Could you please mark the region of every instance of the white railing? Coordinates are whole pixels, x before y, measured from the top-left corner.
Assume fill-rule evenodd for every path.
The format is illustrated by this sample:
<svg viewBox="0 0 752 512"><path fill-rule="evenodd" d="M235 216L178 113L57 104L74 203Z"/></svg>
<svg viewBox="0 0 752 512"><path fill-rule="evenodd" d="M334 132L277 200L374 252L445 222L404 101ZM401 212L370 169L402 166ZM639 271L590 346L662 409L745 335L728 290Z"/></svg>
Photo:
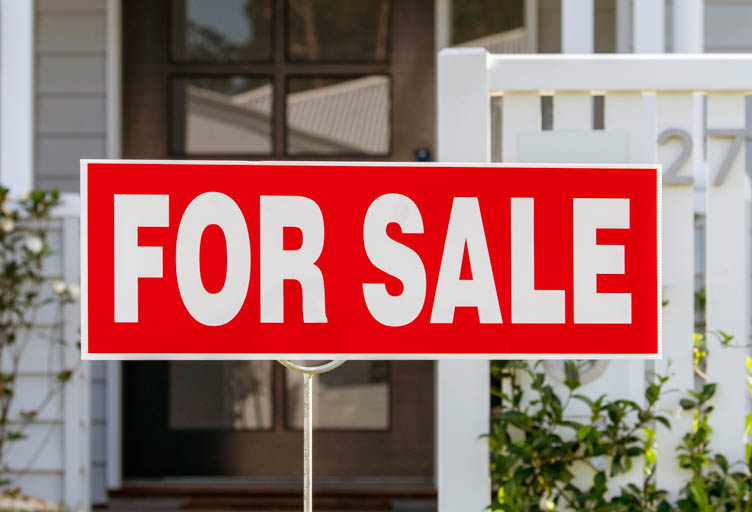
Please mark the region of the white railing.
<svg viewBox="0 0 752 512"><path fill-rule="evenodd" d="M11 413L12 421L17 419L18 411L36 409L51 389L57 386L56 376L62 369L76 369L72 380L67 383L61 393L53 393L36 422L27 431L28 438L11 445L6 454L6 461L13 476L13 484L22 487L24 492L62 504L72 510L88 510L90 506L90 453L91 441L89 364L80 360L80 351L77 345L80 333L80 309L78 303L65 305L60 318L54 305L42 306L34 317L31 339L19 362L18 384L21 391L16 397ZM77 194L64 194L61 206L56 209L49 225L48 238L53 254L45 260L43 271L45 279L41 292L44 297L52 297L52 282L61 279L68 283L79 283L80 257L79 200ZM66 345L53 346L50 341L62 338Z"/></svg>
<svg viewBox="0 0 752 512"><path fill-rule="evenodd" d="M695 273L695 248L704 245L695 239L695 211L705 212L705 265L707 331L722 330L746 346L750 329L749 273L748 180L745 170L745 94L752 89L752 55L490 55L484 49L461 48L441 51L438 66L438 159L449 162L489 162L493 147L498 144L503 162L660 163L664 166L663 207L663 276L665 305L663 315L663 359L654 363L656 371L674 373L670 387L685 390L694 388L693 349ZM480 510L490 502L487 447L479 436L489 421L487 378L470 380L454 379L451 391L440 380L453 374L475 375L488 373L488 362L439 362L437 457L440 510ZM751 405L745 396L745 349L722 348L714 336L709 336L708 380L719 383L712 420L714 449L733 461L744 459L744 418ZM647 362L637 361L611 361L601 375L583 387L583 391L643 402ZM686 415L672 417L672 430L659 429L657 483L675 496L686 480L676 463L676 447L693 420ZM491 96L502 96L499 140L491 140ZM552 96L553 131L541 130L541 96ZM593 130L593 96L604 96L603 130ZM672 393L660 404L664 409L677 410L680 393ZM635 468L612 486L640 479L641 468ZM451 458L459 452L466 453L462 466ZM706 125L703 121L703 95L707 98Z"/></svg>

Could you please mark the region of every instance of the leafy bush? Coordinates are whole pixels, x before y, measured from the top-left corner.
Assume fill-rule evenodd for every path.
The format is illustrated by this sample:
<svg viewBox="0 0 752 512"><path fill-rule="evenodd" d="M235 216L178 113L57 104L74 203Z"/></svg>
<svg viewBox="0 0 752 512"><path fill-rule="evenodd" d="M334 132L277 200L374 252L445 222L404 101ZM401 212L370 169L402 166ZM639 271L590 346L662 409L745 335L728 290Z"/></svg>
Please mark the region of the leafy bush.
<svg viewBox="0 0 752 512"><path fill-rule="evenodd" d="M498 361L492 363L492 398L497 410L489 436L491 455L491 471L495 494L490 509L520 512L561 509L603 511L752 511L752 449L748 444L745 464L730 465L722 455L712 453L709 445L712 433L707 417L712 411L711 401L717 387L713 384L704 384L699 391L690 390L680 403L682 409L694 415L693 429L685 435L677 457L677 465L691 471L692 476L676 503L671 503L665 491L657 487L654 480L656 465L656 428L671 428L667 412L657 409L661 398L667 391L669 376L653 375L646 387L644 405L628 400L609 400L605 394L594 400L579 394L581 362L565 362L565 396L559 396L539 363L519 361ZM613 490L609 488L612 478L635 467L642 467L642 482L638 485L630 483ZM582 402L588 411L588 417L575 417L565 412L573 401ZM593 477L590 482L574 482L577 466L588 467ZM696 367L701 367L708 351L701 337L695 339L697 349L703 354L696 361ZM752 431L752 415L747 420L747 437ZM748 359L748 368L752 374L752 359Z"/></svg>
<svg viewBox="0 0 752 512"><path fill-rule="evenodd" d="M0 485L8 485L17 474L12 473L6 463L9 445L26 437L27 428L36 422L41 412L70 379L75 369L64 369L51 378L48 391L39 404L32 408L21 411L17 417L11 414L11 406L16 398L24 393L18 386L19 363L30 344L47 343L50 350L65 344L58 329L53 328L48 336L31 329L35 322L38 311L45 305L56 306L54 324L62 323L62 309L65 304L73 302L78 293L77 285L67 285L60 281L49 283L43 275L43 263L52 253L47 237L51 224L51 211L59 202L59 192L34 191L16 201L9 201L8 189L0 187L0 467ZM28 466L45 446L37 446ZM54 293L45 295L42 288L51 286Z"/></svg>

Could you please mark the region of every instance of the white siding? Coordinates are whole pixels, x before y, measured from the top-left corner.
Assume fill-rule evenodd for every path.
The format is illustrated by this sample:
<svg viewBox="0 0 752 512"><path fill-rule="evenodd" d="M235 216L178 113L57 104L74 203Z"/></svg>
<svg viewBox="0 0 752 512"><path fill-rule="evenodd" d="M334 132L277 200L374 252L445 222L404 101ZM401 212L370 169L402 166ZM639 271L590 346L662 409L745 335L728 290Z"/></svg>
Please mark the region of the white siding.
<svg viewBox="0 0 752 512"><path fill-rule="evenodd" d="M58 187L64 191L78 191L78 159L83 158L101 158L105 156L106 117L105 102L106 0L39 0L36 4L36 92L35 155L35 186L43 188Z"/></svg>
<svg viewBox="0 0 752 512"><path fill-rule="evenodd" d="M35 8L35 133L34 186L46 189L57 187L66 192L77 192L79 188L79 158L102 158L106 156L106 0L37 0ZM107 497L104 479L106 443L103 399L105 387L104 363L96 363L87 368L91 374L91 407L93 411L87 448L80 451L88 460L75 463L65 453L65 449L73 449L66 437L79 435L75 427L65 427L62 405L65 398L74 398L69 390L46 414L51 415L55 411L53 427L57 430L52 437L63 444L59 447L50 440L45 450L47 465L24 477L25 487L58 502L75 500L85 506L89 492L94 503L103 503ZM29 357L25 367L34 374L22 377L30 381L29 396L40 391L45 379L36 357ZM59 252L47 267L58 276L63 276L63 261ZM80 473L86 481L78 485L74 478L65 476L66 469ZM61 251L63 246L58 233L54 249ZM63 357L71 357L61 354L53 370L57 370ZM75 384L75 389L86 389L86 384Z"/></svg>

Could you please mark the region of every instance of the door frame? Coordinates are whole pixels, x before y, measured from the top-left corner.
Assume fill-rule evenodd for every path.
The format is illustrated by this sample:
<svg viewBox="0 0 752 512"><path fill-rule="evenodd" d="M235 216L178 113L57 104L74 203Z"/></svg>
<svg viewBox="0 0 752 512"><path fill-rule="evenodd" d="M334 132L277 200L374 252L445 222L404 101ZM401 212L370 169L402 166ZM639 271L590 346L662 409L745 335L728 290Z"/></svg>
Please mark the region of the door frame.
<svg viewBox="0 0 752 512"><path fill-rule="evenodd" d="M122 0L106 0L106 47L105 58L106 72L105 76L106 148L106 157L112 159L122 159L122 77ZM122 487L122 376L121 361L107 361L105 375L105 421L106 441L105 452L106 490Z"/></svg>

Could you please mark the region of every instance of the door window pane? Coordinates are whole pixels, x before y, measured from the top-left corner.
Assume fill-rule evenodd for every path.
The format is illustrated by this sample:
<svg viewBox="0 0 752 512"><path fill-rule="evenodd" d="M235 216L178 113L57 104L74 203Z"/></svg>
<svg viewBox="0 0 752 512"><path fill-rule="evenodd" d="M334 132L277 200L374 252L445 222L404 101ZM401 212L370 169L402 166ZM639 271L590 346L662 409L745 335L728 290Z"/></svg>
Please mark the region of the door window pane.
<svg viewBox="0 0 752 512"><path fill-rule="evenodd" d="M388 57L388 50L390 7L390 0L289 0L287 4L288 22L288 54L290 59L296 61L386 61Z"/></svg>
<svg viewBox="0 0 752 512"><path fill-rule="evenodd" d="M286 151L288 155L320 154L337 155L388 155L390 147L390 78L382 75L371 75L362 77L345 79L317 78L297 78L288 80L286 126Z"/></svg>
<svg viewBox="0 0 752 512"><path fill-rule="evenodd" d="M171 80L172 130L171 139L172 153L182 155L270 154L272 147L272 125L271 120L273 96L271 81L266 79L255 79L239 76L227 77L179 78Z"/></svg>
<svg viewBox="0 0 752 512"><path fill-rule="evenodd" d="M271 0L173 0L172 47L172 57L179 61L195 61L210 62L271 60L271 23L272 15Z"/></svg>
<svg viewBox="0 0 752 512"><path fill-rule="evenodd" d="M273 393L272 389L273 361L230 361L224 362L210 361L180 362L170 361L169 366L169 429L214 430L270 430L273 425Z"/></svg>
<svg viewBox="0 0 752 512"><path fill-rule="evenodd" d="M389 379L390 363L385 361L350 361L331 372L318 375L314 378L313 398L314 402L313 413L314 428L321 429L362 430L387 430L390 424L390 386ZM293 429L302 429L303 421L303 374L291 371L285 371L286 391L286 419L287 427Z"/></svg>

